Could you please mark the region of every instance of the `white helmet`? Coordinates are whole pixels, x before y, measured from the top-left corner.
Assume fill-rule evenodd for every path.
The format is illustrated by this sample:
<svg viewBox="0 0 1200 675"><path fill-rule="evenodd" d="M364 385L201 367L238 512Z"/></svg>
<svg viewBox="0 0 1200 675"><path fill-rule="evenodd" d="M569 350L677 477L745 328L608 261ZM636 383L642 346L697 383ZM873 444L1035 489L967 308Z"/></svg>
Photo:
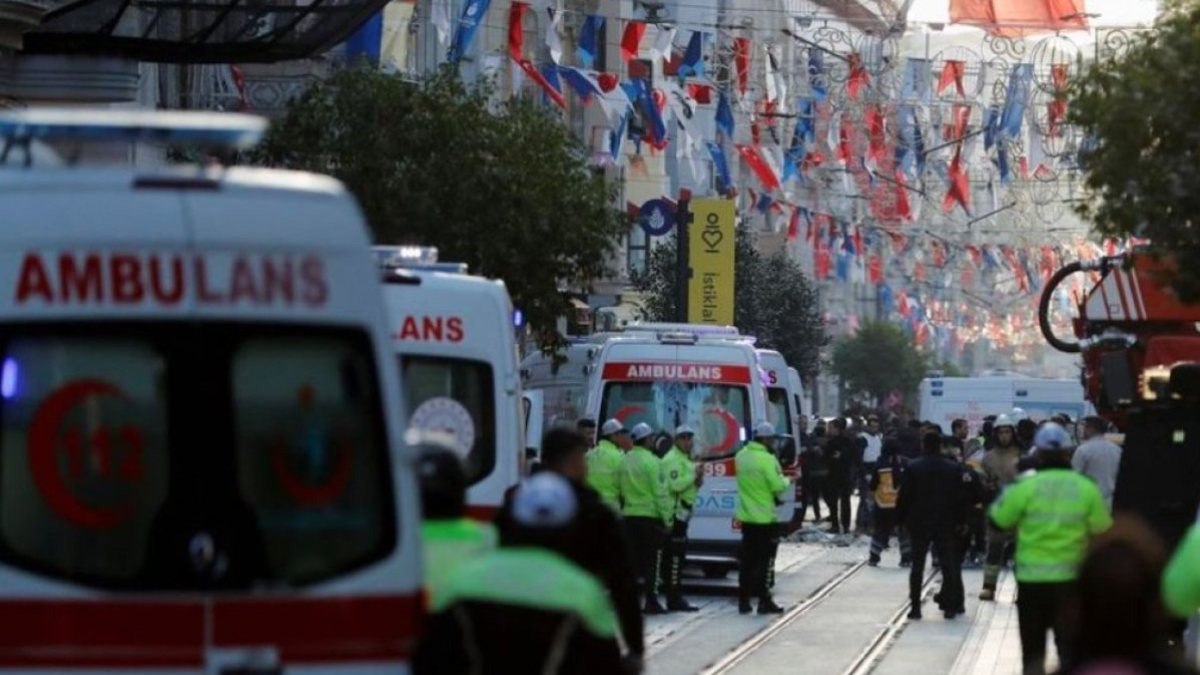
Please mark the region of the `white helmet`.
<svg viewBox="0 0 1200 675"><path fill-rule="evenodd" d="M992 427L994 431L1002 427L1006 427L1015 428L1015 424L1009 415L1001 414L994 420Z"/></svg>
<svg viewBox="0 0 1200 675"><path fill-rule="evenodd" d="M577 503L574 492L566 480L552 472L546 471L532 476L520 484L515 493L512 506L514 519L520 525L531 528L556 528L566 525L576 515Z"/></svg>
<svg viewBox="0 0 1200 675"><path fill-rule="evenodd" d="M1030 419L1028 413L1023 409L1019 407L1014 407L1009 415L1012 420L1018 422Z"/></svg>
<svg viewBox="0 0 1200 675"><path fill-rule="evenodd" d="M1039 451L1046 450L1054 451L1059 450L1067 450L1073 447L1073 442L1069 433L1060 425L1056 423L1050 422L1041 426L1037 431L1034 437L1034 445Z"/></svg>
<svg viewBox="0 0 1200 675"><path fill-rule="evenodd" d="M633 441L640 441L650 437L654 433L652 428L649 424L643 423L639 423L633 427L631 434Z"/></svg>
<svg viewBox="0 0 1200 675"><path fill-rule="evenodd" d="M768 438L776 436L777 434L775 427L771 423L763 421L765 422L759 422L755 427L755 431L754 436L757 438Z"/></svg>

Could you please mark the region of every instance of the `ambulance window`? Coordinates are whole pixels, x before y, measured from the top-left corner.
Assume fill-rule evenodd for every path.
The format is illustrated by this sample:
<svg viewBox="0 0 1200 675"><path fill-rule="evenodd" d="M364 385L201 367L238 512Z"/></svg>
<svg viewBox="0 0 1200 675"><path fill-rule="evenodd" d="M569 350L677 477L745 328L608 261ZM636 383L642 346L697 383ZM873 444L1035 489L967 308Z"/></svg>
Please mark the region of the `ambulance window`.
<svg viewBox="0 0 1200 675"><path fill-rule="evenodd" d="M445 432L453 436L465 460L469 485L478 483L492 473L496 463L494 391L492 369L488 363L469 360L403 354L400 358L405 389L406 416L410 428Z"/></svg>
<svg viewBox="0 0 1200 675"><path fill-rule="evenodd" d="M305 583L336 574L390 550L394 540L391 500L388 489L388 456L369 356L357 341L337 337L279 338L243 340L231 356L232 397L236 413L235 430L239 492L257 518L271 578L295 584Z"/></svg>
<svg viewBox="0 0 1200 675"><path fill-rule="evenodd" d="M790 416L788 408L788 397L786 389L776 388L767 388L768 406L768 420L775 428L778 433L791 435Z"/></svg>
<svg viewBox="0 0 1200 675"><path fill-rule="evenodd" d="M639 423L647 423L657 432L669 432L680 424L686 423L697 429L696 445L693 451L698 459L714 459L731 456L742 446L749 421L750 407L748 392L743 386L673 382L609 382L605 387L601 404L601 419L618 418L627 429Z"/></svg>
<svg viewBox="0 0 1200 675"><path fill-rule="evenodd" d="M102 578L119 582L131 580L142 571L150 541L151 523L168 494L169 470L165 385L166 359L151 343L136 339L37 336L12 338L7 342L0 368L0 538L6 555L66 578Z"/></svg>

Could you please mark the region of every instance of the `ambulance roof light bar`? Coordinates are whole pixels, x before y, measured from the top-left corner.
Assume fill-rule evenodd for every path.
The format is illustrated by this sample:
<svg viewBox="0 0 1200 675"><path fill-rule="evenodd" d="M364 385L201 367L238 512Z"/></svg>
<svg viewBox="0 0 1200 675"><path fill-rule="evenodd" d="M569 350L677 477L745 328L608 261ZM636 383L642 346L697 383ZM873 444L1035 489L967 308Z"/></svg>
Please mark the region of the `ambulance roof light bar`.
<svg viewBox="0 0 1200 675"><path fill-rule="evenodd" d="M4 154L14 146L27 146L33 140L124 141L152 141L175 144L196 145L227 149L242 150L256 145L267 130L268 123L265 118L247 114L189 111L146 111L50 108L34 108L0 113L0 138L4 139Z"/></svg>
<svg viewBox="0 0 1200 675"><path fill-rule="evenodd" d="M462 274L467 274L468 267L466 263L438 262L438 249L434 247L410 246L373 246L372 251L378 264L384 271L405 270L423 270Z"/></svg>
<svg viewBox="0 0 1200 675"><path fill-rule="evenodd" d="M732 326L723 326L695 324L652 322L633 322L625 327L625 332L655 332L690 333L704 337L742 337L737 328Z"/></svg>

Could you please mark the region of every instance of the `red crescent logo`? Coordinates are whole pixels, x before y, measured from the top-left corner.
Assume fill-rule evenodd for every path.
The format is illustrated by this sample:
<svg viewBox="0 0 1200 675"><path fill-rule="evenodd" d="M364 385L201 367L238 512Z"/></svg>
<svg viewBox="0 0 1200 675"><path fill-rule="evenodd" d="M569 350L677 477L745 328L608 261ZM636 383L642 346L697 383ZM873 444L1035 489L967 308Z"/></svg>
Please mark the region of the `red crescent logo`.
<svg viewBox="0 0 1200 675"><path fill-rule="evenodd" d="M272 448L272 467L287 493L297 502L305 506L314 507L323 506L336 500L344 491L349 480L352 468L353 444L347 433L339 434L337 446L337 461L333 470L325 481L315 485L309 484L301 480L294 474L289 466L285 455L287 447L284 441L277 441Z"/></svg>
<svg viewBox="0 0 1200 675"><path fill-rule="evenodd" d="M628 405L619 409L614 413L613 417L624 424L629 417L637 413L645 412L645 407L638 405Z"/></svg>
<svg viewBox="0 0 1200 675"><path fill-rule="evenodd" d="M709 449L710 453L715 454L723 454L731 450L734 446L739 438L739 426L737 421L729 411L719 408L710 408L706 410L706 415L711 415L722 419L726 427L726 433L719 445Z"/></svg>
<svg viewBox="0 0 1200 675"><path fill-rule="evenodd" d="M36 410L28 431L27 456L31 475L38 490L49 507L60 516L78 525L90 528L108 528L118 525L130 515L131 506L102 509L92 508L78 500L63 482L57 460L59 435L66 415L86 399L93 396L108 396L125 399L125 393L114 385L100 380L80 379L68 383L53 392Z"/></svg>

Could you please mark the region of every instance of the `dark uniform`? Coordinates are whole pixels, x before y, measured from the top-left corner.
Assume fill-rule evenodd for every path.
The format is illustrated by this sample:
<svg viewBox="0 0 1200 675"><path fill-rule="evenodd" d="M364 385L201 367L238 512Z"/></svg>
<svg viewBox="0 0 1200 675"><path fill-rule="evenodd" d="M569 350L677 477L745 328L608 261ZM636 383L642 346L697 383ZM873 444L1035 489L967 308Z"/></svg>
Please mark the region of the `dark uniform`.
<svg viewBox="0 0 1200 675"><path fill-rule="evenodd" d="M943 584L939 602L948 619L965 611L964 593L957 544L958 533L965 521L968 491L974 491L974 475L950 458L936 454L927 446L925 456L909 464L906 469L898 500L898 515L908 528L912 542L913 564L910 573L910 595L913 605L912 618L919 618L921 595L927 554L932 546L940 561ZM936 439L936 452L940 453L941 435L929 434Z"/></svg>

